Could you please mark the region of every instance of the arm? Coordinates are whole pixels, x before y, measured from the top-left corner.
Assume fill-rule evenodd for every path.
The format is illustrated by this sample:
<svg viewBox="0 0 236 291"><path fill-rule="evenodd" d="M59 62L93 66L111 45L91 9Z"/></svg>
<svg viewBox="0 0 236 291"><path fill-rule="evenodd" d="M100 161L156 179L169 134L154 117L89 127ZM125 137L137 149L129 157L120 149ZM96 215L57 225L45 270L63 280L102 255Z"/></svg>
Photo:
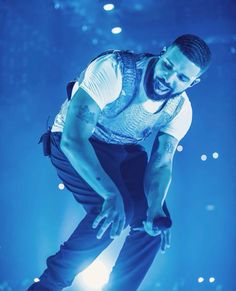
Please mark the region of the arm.
<svg viewBox="0 0 236 291"><path fill-rule="evenodd" d="M116 193L118 190L111 178L107 175L103 169L89 140L89 139L93 132L96 125L100 110L99 106L95 102L83 89L79 88L72 99L68 111L60 145L63 152L71 163L74 168L81 176L98 194L104 198L106 198L110 195L109 192Z"/></svg>
<svg viewBox="0 0 236 291"><path fill-rule="evenodd" d="M178 140L172 136L164 133L159 133L154 142L151 154L150 160L147 166L145 175L144 184L146 196L149 204L153 204L154 200L157 205L162 206L166 197L171 182L172 174L172 167L174 154L178 143Z"/></svg>
<svg viewBox="0 0 236 291"><path fill-rule="evenodd" d="M112 234L119 232L122 228L118 226L124 224L124 210L122 198L116 185L103 169L89 140L89 139L93 132L97 122L100 111L99 107L96 103L83 89L79 88L72 99L69 106L60 145L62 150L74 168L83 179L101 196L105 199L102 216L99 216L94 225L96 227L101 220L105 217L107 217L107 223L103 225L98 234L99 238L113 221L117 221L112 230Z"/></svg>
<svg viewBox="0 0 236 291"><path fill-rule="evenodd" d="M153 230L153 221L155 217L162 216L166 216L163 210L163 204L165 199L171 182L172 174L172 167L174 154L178 143L178 140L172 136L164 133L159 133L154 142L151 155L150 160L147 166L145 175L144 180L144 188L147 199L148 204L147 219L147 228L151 233Z"/></svg>

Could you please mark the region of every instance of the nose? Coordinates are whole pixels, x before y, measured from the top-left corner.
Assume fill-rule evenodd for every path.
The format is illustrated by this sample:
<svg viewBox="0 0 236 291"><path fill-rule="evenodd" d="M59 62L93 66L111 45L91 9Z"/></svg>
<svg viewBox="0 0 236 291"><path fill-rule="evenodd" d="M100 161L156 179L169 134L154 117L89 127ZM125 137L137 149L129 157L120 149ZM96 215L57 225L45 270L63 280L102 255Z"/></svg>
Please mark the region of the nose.
<svg viewBox="0 0 236 291"><path fill-rule="evenodd" d="M173 83L175 77L175 73L173 72L169 72L171 73L167 73L164 77L164 78L166 85L171 86Z"/></svg>

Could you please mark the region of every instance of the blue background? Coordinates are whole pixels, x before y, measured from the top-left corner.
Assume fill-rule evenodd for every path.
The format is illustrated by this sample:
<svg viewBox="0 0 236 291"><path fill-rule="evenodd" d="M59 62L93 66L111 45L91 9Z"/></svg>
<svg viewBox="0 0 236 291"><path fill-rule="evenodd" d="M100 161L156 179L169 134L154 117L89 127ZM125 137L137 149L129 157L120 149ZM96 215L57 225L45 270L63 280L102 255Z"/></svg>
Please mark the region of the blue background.
<svg viewBox="0 0 236 291"><path fill-rule="evenodd" d="M184 147L184 151L175 153L173 179L167 200L174 222L172 233L171 248L167 250L165 255L158 254L155 261L142 284L139 290L180 291L214 290L235 291L235 249L236 241L235 204L236 184L235 169L236 163L235 152L236 24L236 2L232 0L197 0L191 1L177 0L145 0L110 1L116 5L113 11L107 12L103 10L104 1L89 0L21 1L0 1L0 127L1 137L0 250L0 290L24 290L35 277L39 276L45 267L45 261L48 256L56 252L60 244L66 240L84 214L83 210L75 201L69 191L58 189L59 179L48 158L43 156L42 147L37 144L39 137L47 128L47 118L50 114L50 125L66 97L65 84L78 75L91 59L103 51L112 48L157 53L178 36L185 33L197 34L206 40L212 50L213 58L211 68L202 78L202 83L187 91L193 108L193 122L190 130L180 144ZM110 30L115 26L122 26L122 32L116 36ZM213 159L211 154L215 151L219 153L219 159ZM196 279L201 276L205 278L204 282L199 284ZM208 157L204 163L200 158L203 153ZM208 281L209 277L215 277L215 282L211 284ZM118 252L116 244L109 254ZM67 290L83 290L74 286ZM150 148L150 139L146 144Z"/></svg>

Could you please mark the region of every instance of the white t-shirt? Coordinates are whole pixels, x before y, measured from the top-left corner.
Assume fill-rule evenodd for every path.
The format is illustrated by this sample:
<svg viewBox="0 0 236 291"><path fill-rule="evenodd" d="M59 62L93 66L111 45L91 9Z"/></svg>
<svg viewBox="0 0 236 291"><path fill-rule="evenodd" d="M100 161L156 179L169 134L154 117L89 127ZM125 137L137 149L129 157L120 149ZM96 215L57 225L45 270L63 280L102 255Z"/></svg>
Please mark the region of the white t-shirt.
<svg viewBox="0 0 236 291"><path fill-rule="evenodd" d="M119 62L118 64L114 56L109 54L101 57L93 61L81 74L80 81L75 83L72 92L72 98L79 87L86 91L102 110L108 104L116 100L119 96L122 89L122 77ZM164 127L161 128L161 132L167 133L173 136L180 141L185 136L191 125L192 119L192 106L186 93L182 93L185 101L180 111L173 120ZM55 119L51 131L63 131L64 122L70 101L66 99L62 105L60 110ZM143 106L147 111L155 113L163 103L165 101L155 101L145 98L143 100ZM142 60L137 66L143 66Z"/></svg>

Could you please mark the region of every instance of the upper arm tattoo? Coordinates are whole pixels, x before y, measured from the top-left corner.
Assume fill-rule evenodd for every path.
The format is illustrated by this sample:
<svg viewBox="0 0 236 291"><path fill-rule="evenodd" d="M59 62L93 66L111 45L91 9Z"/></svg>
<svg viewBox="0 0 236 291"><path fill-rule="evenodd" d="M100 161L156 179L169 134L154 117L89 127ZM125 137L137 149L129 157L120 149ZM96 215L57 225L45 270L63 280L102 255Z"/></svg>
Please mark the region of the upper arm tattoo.
<svg viewBox="0 0 236 291"><path fill-rule="evenodd" d="M172 144L174 143L169 142L165 142L164 147L164 149L167 153L172 154L174 152L175 148L176 147Z"/></svg>
<svg viewBox="0 0 236 291"><path fill-rule="evenodd" d="M95 113L90 111L88 106L86 105L80 107L78 112L76 113L76 117L85 122L89 124L95 124L96 120L95 115Z"/></svg>

